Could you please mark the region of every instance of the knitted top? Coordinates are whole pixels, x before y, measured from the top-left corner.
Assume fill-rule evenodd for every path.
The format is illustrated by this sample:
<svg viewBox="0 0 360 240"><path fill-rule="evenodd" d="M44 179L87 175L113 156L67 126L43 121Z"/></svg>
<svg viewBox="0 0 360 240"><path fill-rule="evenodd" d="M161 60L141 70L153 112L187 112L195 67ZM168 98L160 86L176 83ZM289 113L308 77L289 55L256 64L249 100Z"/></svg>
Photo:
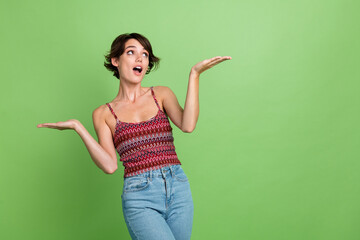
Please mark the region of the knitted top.
<svg viewBox="0 0 360 240"><path fill-rule="evenodd" d="M178 159L173 142L172 128L169 121L166 113L161 110L157 101L152 87L150 87L153 98L159 110L156 115L148 120L136 123L129 123L120 121L109 103L106 103L116 120L115 130L113 138L113 142L116 149L125 168L124 171L124 178L146 172L146 171L158 169L164 166L175 165L181 165L181 163Z"/></svg>

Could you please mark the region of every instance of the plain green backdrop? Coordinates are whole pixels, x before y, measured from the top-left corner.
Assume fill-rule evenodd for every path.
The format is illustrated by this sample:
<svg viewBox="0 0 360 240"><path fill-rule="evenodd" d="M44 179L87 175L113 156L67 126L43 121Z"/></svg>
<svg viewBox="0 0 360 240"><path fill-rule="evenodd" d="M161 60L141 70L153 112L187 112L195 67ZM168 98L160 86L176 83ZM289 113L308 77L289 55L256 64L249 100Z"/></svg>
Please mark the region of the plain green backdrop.
<svg viewBox="0 0 360 240"><path fill-rule="evenodd" d="M264 0L258 1L95 1L75 0L69 1L0 1L1 51L1 99L0 224L0 239L8 240L68 239L130 239L121 211L121 196L123 180L123 166L119 161L119 169L112 175L104 174L93 162L82 140L74 131L35 127L39 123L63 121L73 118L78 119L97 140L91 118L93 110L116 97L119 82L103 65L104 57L115 37L123 33L139 32L150 40L155 54L161 58L160 68L144 78L143 87L166 85L173 90L182 106L185 100L190 68L199 61L216 56L231 56L232 60L226 61L203 73L200 78L200 116L194 133L183 133L173 125L176 150L189 179L195 208L192 239L297 240L360 240L360 174L359 81L360 31L359 2L347 0L297 1Z"/></svg>

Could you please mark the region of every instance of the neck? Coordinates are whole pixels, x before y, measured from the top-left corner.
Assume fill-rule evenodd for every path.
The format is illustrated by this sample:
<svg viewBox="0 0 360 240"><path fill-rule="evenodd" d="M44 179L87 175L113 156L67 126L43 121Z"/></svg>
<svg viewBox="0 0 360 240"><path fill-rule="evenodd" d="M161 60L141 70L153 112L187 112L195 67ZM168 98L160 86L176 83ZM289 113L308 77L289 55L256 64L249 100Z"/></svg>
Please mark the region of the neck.
<svg viewBox="0 0 360 240"><path fill-rule="evenodd" d="M141 85L141 81L140 83L132 84L125 81L121 81L120 79L119 89L118 93L115 99L118 101L123 102L135 103L139 97L141 97L145 92L144 88Z"/></svg>

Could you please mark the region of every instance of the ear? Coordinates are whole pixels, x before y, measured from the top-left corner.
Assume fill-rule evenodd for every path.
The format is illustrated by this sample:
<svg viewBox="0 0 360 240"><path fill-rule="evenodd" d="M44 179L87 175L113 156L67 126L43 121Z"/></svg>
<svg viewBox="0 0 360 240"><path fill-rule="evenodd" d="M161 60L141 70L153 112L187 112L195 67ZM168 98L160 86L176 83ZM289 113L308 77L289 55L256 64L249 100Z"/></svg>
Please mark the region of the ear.
<svg viewBox="0 0 360 240"><path fill-rule="evenodd" d="M119 60L118 58L111 58L111 62L113 66L118 67L119 66L119 62L118 64Z"/></svg>

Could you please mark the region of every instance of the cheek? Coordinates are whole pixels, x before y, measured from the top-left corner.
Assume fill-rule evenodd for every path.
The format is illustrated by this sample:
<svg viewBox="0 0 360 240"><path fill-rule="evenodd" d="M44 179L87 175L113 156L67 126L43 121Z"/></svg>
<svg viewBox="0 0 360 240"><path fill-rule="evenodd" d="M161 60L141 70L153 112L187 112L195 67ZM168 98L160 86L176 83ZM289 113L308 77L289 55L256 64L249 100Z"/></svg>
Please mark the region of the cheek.
<svg viewBox="0 0 360 240"><path fill-rule="evenodd" d="M121 71L125 71L129 69L130 69L130 68L129 64L128 64L124 62L119 65L121 67L119 67Z"/></svg>

